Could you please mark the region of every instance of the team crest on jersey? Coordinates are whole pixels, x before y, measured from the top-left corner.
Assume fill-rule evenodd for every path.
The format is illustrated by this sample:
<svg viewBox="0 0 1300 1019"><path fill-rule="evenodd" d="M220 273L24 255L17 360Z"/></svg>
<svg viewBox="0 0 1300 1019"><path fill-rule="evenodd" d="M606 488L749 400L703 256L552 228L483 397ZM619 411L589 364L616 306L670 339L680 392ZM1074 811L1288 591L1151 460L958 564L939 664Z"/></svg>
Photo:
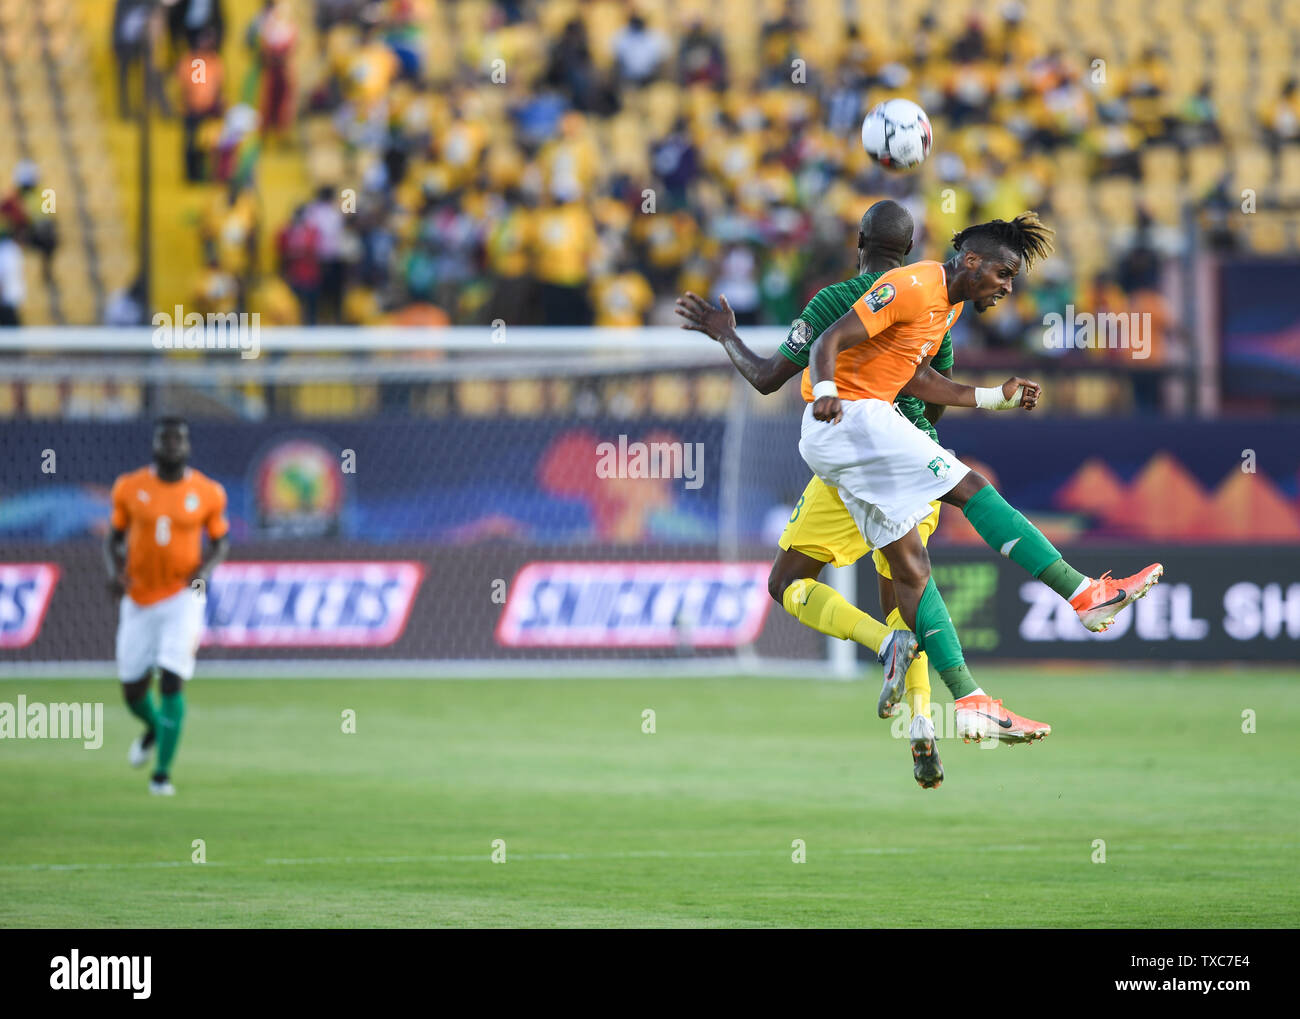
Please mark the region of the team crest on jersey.
<svg viewBox="0 0 1300 1019"><path fill-rule="evenodd" d="M938 480L944 480L950 472L950 466L942 457L936 457L931 460L927 466L932 472Z"/></svg>
<svg viewBox="0 0 1300 1019"><path fill-rule="evenodd" d="M192 513L198 510L199 503L199 499L196 493L190 491L186 496L184 502L184 507L186 511Z"/></svg>
<svg viewBox="0 0 1300 1019"><path fill-rule="evenodd" d="M868 308L874 312L878 312L892 301L896 295L896 290L893 284L886 283L869 292L865 299Z"/></svg>
<svg viewBox="0 0 1300 1019"><path fill-rule="evenodd" d="M810 326L804 319L797 319L793 321L787 337L786 343L791 352L796 353L802 351L812 339Z"/></svg>

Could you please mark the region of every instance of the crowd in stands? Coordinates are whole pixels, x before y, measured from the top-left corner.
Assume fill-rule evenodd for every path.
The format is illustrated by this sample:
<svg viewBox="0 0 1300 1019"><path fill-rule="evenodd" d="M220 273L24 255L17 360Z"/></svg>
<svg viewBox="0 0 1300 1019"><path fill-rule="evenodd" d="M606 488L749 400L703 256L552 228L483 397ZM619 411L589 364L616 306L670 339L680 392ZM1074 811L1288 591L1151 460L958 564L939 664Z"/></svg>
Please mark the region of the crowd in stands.
<svg viewBox="0 0 1300 1019"><path fill-rule="evenodd" d="M924 17L914 35L889 46L850 23L822 62L801 60L817 31L795 3L760 26L758 64L742 77L732 65L721 26L698 18L679 25L636 7L572 6L570 18L550 17L543 2L437 5L458 29L450 40L435 30L426 0L315 0L315 24L296 24L294 4L268 0L250 25L229 26L220 0L176 0L167 17L178 60L172 90L186 129L185 175L220 182L224 193L198 229L208 271L195 290L205 308L253 308L276 322L333 323L416 322L634 325L672 322L672 300L682 290L727 295L740 323L788 324L815 289L851 273L854 225L871 200L892 196L910 207L921 230L913 257L943 257L952 228L1033 208L1060 228L1079 213L1053 186L1058 157L1077 153L1088 181L1141 179L1143 147L1159 143L1183 150L1222 144L1224 133L1209 80L1187 95L1171 86L1171 54L1155 46L1099 76L1085 55L1042 46L1014 2L971 18L955 33ZM1042 316L1052 310L1154 309L1170 348L1179 344L1173 316L1159 295L1162 267L1183 239L1163 215L1136 202L1130 223L1108 224L1108 233L1062 231L1060 251L994 315L963 317L960 342L985 349L1041 349ZM939 142L923 171L893 176L862 154L857 131L869 103L894 93L913 96L929 110ZM258 194L257 151L274 139L300 148L318 180L314 194ZM1273 147L1300 145L1300 93L1293 79L1260 102L1254 133ZM140 0L119 0L115 45L124 64L137 52L130 31ZM238 84L225 78L221 53L236 44L255 53L254 74ZM251 261L260 229L273 231L277 265L254 267Z"/></svg>
<svg viewBox="0 0 1300 1019"><path fill-rule="evenodd" d="M48 278L50 271L50 260L58 242L57 230L51 217L45 214L49 196L43 196L39 187L37 166L29 161L21 161L15 169L12 189L0 196L0 328L22 325L21 310L26 294L24 251L31 251L41 259L43 271Z"/></svg>

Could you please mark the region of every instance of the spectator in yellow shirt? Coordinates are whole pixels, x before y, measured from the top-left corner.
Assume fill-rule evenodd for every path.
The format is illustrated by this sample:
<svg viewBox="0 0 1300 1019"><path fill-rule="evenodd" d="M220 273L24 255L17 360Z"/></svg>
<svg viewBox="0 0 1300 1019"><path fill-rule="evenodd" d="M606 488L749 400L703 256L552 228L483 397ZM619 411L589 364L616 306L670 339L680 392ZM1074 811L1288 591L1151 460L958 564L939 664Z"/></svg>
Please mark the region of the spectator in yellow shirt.
<svg viewBox="0 0 1300 1019"><path fill-rule="evenodd" d="M625 263L618 274L596 279L592 287L592 295L595 308L595 326L632 327L645 325L646 316L654 303L654 294L647 279Z"/></svg>
<svg viewBox="0 0 1300 1019"><path fill-rule="evenodd" d="M253 272L257 248L257 231L260 217L256 197L251 188L242 184L232 184L226 194L220 196L209 209L203 225L203 241L206 258L239 282L239 306L243 311L250 278Z"/></svg>
<svg viewBox="0 0 1300 1019"><path fill-rule="evenodd" d="M532 321L535 313L529 267L529 259L534 243L536 213L525 205L518 191L510 188L506 193L504 210L493 218L486 232L485 243L486 265L495 280L486 318L490 321Z"/></svg>
<svg viewBox="0 0 1300 1019"><path fill-rule="evenodd" d="M1261 112L1261 119L1269 140L1276 145L1300 139L1300 80L1293 77L1286 81L1280 95L1269 102Z"/></svg>
<svg viewBox="0 0 1300 1019"><path fill-rule="evenodd" d="M577 201L577 193L559 188L555 194L555 203L539 211L535 219L533 274L538 281L543 325L589 325L593 319L587 292L591 264L597 253L598 240L593 219L589 211Z"/></svg>
<svg viewBox="0 0 1300 1019"><path fill-rule="evenodd" d="M347 64L347 88L349 97L355 100L363 111L367 111L387 93L399 69L398 59L386 45L375 37L374 25L366 25L363 31L362 44L351 56Z"/></svg>

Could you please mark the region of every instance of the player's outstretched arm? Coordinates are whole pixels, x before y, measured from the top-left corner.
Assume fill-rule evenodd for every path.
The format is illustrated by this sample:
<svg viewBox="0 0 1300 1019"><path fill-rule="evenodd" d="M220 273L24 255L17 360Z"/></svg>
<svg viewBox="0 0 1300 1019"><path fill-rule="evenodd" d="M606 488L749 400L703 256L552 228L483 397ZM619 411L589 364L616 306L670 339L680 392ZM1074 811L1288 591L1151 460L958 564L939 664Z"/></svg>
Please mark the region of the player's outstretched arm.
<svg viewBox="0 0 1300 1019"><path fill-rule="evenodd" d="M851 308L814 341L810 361L810 376L813 387L813 415L818 420L838 423L842 418L842 408L834 382L836 361L840 353L869 339L866 328L856 312Z"/></svg>
<svg viewBox="0 0 1300 1019"><path fill-rule="evenodd" d="M900 392L905 395L917 397L929 404L962 407L977 407L996 410L1021 408L1031 411L1036 406L1041 394L1041 385L1031 380L1013 377L1000 387L981 388L958 383L940 374L926 363L919 366L913 378Z"/></svg>
<svg viewBox="0 0 1300 1019"><path fill-rule="evenodd" d="M802 369L779 352L764 360L747 347L735 331L735 316L724 295L720 297L720 308L689 291L676 301L676 313L685 320L681 328L703 333L721 344L738 372L759 392L766 395L776 391Z"/></svg>

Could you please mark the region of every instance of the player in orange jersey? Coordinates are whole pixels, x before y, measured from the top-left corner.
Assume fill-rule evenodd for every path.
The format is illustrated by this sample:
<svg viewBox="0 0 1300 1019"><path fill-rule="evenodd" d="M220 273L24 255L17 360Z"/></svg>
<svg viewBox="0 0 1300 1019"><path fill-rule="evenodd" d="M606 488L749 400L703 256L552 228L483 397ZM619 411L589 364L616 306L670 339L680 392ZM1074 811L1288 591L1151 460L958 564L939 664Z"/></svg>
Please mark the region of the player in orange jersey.
<svg viewBox="0 0 1300 1019"><path fill-rule="evenodd" d="M111 523L104 547L110 593L121 602L115 653L128 709L146 725L146 732L132 743L127 759L135 768L145 765L156 742L157 759L150 783L151 794L174 795L169 773L179 740L185 707L182 683L192 677L204 622L207 584L215 567L227 556L229 523L226 517L226 493L221 485L186 465L191 453L188 423L180 417L162 417L154 424L153 464L119 476L113 485ZM156 670L160 677L161 705L154 708L149 681ZM205 531L210 541L204 554L202 538Z"/></svg>
<svg viewBox="0 0 1300 1019"><path fill-rule="evenodd" d="M968 300L982 313L1010 292L1019 270L1052 252L1051 233L1032 212L1008 221L996 220L967 228L953 237L954 254L946 263L920 262L890 270L815 342L809 371L803 382L806 406L799 449L807 464L828 484L836 487L868 544L881 550L890 565L901 615L953 694L960 736L1030 742L1051 733L1050 726L1015 715L984 693L972 678L944 602L931 578L928 555L915 526L932 512L929 503L936 498L960 508L983 539L1069 601L1088 630L1105 630L1120 610L1146 593L1164 571L1158 562L1124 580L1090 579L1072 568L1034 525L1011 507L992 486L894 411L893 402L903 387L926 402L955 406L999 407L1009 399L1000 387L984 389L960 385L932 370L928 361Z"/></svg>

